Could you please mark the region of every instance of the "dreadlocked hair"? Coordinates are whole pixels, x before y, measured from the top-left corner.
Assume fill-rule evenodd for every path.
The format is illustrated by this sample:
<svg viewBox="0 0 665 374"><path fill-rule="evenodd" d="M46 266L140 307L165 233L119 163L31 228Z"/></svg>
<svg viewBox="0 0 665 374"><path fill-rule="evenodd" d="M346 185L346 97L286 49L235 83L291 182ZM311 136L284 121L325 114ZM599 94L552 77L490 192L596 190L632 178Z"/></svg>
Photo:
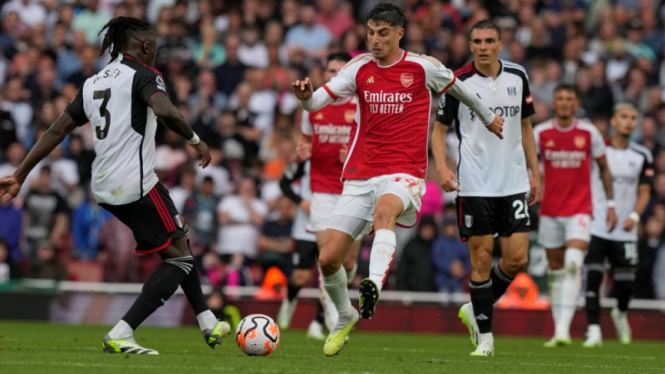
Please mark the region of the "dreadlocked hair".
<svg viewBox="0 0 665 374"><path fill-rule="evenodd" d="M100 35L105 29L106 31L100 51L100 56L104 54L107 50L110 50L111 59L115 60L122 51L122 49L129 36L136 33L150 31L151 27L150 23L148 21L141 19L129 17L116 17L106 23L98 35Z"/></svg>

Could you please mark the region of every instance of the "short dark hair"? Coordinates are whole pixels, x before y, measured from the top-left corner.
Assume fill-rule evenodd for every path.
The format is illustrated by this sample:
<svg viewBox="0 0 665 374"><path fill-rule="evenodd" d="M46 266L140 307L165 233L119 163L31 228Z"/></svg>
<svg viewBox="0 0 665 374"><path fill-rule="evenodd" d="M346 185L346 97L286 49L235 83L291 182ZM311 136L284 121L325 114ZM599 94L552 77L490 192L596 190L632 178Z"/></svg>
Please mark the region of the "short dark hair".
<svg viewBox="0 0 665 374"><path fill-rule="evenodd" d="M406 19L406 17L402 8L398 6L391 3L378 3L367 15L367 22L373 22L379 24L387 24L391 26L395 26L404 27Z"/></svg>
<svg viewBox="0 0 665 374"><path fill-rule="evenodd" d="M499 40L501 40L501 30L498 25L493 22L490 20L481 20L474 24L471 29L469 34L470 36L474 29L485 30L491 29L496 31L498 35Z"/></svg>
<svg viewBox="0 0 665 374"><path fill-rule="evenodd" d="M580 97L577 87L575 85L567 83L560 83L554 88L554 93L561 91L566 91L571 92L575 94L576 98Z"/></svg>
<svg viewBox="0 0 665 374"><path fill-rule="evenodd" d="M349 53L345 52L336 52L334 53L330 53L327 57L327 63L329 63L332 61L342 61L346 63L348 63L351 59L351 57Z"/></svg>

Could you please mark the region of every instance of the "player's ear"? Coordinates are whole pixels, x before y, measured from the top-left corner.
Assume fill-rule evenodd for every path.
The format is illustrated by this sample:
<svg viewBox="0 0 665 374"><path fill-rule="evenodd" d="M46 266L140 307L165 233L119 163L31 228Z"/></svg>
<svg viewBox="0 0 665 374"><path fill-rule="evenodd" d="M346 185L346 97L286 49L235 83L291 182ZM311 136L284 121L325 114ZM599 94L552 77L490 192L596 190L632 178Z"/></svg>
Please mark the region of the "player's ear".
<svg viewBox="0 0 665 374"><path fill-rule="evenodd" d="M400 40L404 37L405 33L405 29L402 27L400 27L398 31L398 39Z"/></svg>

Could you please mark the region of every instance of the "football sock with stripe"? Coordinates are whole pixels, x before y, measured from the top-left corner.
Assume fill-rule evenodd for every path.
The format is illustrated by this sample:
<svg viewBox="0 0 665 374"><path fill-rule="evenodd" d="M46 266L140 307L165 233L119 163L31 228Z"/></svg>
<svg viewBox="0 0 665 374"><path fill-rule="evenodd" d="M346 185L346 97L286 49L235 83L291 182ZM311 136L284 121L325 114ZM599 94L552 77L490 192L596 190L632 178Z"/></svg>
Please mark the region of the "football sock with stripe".
<svg viewBox="0 0 665 374"><path fill-rule="evenodd" d="M396 236L394 232L386 229L382 229L376 231L370 256L369 274L369 278L375 282L377 286L381 289L388 273L393 260L396 247Z"/></svg>
<svg viewBox="0 0 665 374"><path fill-rule="evenodd" d="M184 256L182 257L165 259L155 271L150 276L145 283L139 296L122 319L134 330L149 316L157 309L165 303L176 291L186 276L193 271L194 263L192 256Z"/></svg>
<svg viewBox="0 0 665 374"><path fill-rule="evenodd" d="M632 297L635 277L635 269L615 269L613 278L614 280L615 295L617 299L617 307L622 312L626 312L628 309L629 303Z"/></svg>
<svg viewBox="0 0 665 374"><path fill-rule="evenodd" d="M561 309L561 319L556 327L555 336L562 338L570 338L570 327L577 305L577 301L581 287L581 270L584 260L585 252L576 248L567 248L564 260L564 275L563 279L560 305Z"/></svg>
<svg viewBox="0 0 665 374"><path fill-rule="evenodd" d="M479 330L480 334L491 333L492 329L493 299L493 289L492 278L481 282L470 281L470 293L474 314Z"/></svg>
<svg viewBox="0 0 665 374"><path fill-rule="evenodd" d="M358 268L357 262L356 262L353 267L353 268L349 270L344 270L346 271L347 279L347 285L350 285L353 281L357 272L357 268Z"/></svg>
<svg viewBox="0 0 665 374"><path fill-rule="evenodd" d="M490 273L490 278L492 281L493 295L493 299L495 303L497 302L506 291L509 286L514 278L508 277L501 269L498 263L493 266L493 267Z"/></svg>
<svg viewBox="0 0 665 374"><path fill-rule="evenodd" d="M587 282L585 294L586 302L585 309L589 325L598 325L599 323L601 308L600 310L599 293L603 278L603 272L592 268L590 266L587 272ZM594 265L602 267L599 263Z"/></svg>
<svg viewBox="0 0 665 374"><path fill-rule="evenodd" d="M302 287L295 285L291 279L289 279L287 293L287 297L290 302L292 302L297 296L299 292Z"/></svg>
<svg viewBox="0 0 665 374"><path fill-rule="evenodd" d="M550 297L550 305L554 322L555 328L560 324L561 316L561 298L565 269L557 269L553 270L549 270L548 277L549 275Z"/></svg>

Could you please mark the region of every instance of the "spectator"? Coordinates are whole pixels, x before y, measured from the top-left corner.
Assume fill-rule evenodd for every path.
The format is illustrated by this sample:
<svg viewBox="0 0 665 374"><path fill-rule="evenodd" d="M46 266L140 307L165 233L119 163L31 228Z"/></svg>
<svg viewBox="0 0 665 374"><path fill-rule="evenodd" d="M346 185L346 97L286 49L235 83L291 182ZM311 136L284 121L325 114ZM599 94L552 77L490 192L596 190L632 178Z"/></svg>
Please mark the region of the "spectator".
<svg viewBox="0 0 665 374"><path fill-rule="evenodd" d="M222 93L228 97L232 95L238 85L243 79L247 66L240 61L238 56L238 52L240 45L240 40L238 36L232 34L227 37L225 43L226 61L215 69L215 74L217 82L217 89Z"/></svg>
<svg viewBox="0 0 665 374"><path fill-rule="evenodd" d="M183 212L184 207L186 202L194 192L196 181L196 169L190 164L183 164L179 169L179 184L169 189L169 194L178 212Z"/></svg>
<svg viewBox="0 0 665 374"><path fill-rule="evenodd" d="M345 32L353 28L355 24L351 15L345 12L340 8L337 0L318 0L317 2L319 9L316 19L317 23L327 29L333 38L338 39L342 37Z"/></svg>
<svg viewBox="0 0 665 374"><path fill-rule="evenodd" d="M626 51L631 54L634 58L638 59L642 57L648 58L652 63L656 61L656 57L654 51L650 47L643 43L643 39L644 37L642 27L642 21L638 18L633 18L627 25Z"/></svg>
<svg viewBox="0 0 665 374"><path fill-rule="evenodd" d="M78 171L78 165L73 161L63 157L63 145L59 144L50 154L43 164L49 165L51 170L51 184L54 191L61 196L70 198L75 191L79 190L79 185L80 181Z"/></svg>
<svg viewBox="0 0 665 374"><path fill-rule="evenodd" d="M398 289L405 291L413 291L430 292L435 291L434 280L434 270L432 264L432 245L437 236L437 231L436 224L432 216L427 215L422 217L419 224L417 236L407 243L400 259L398 269Z"/></svg>
<svg viewBox="0 0 665 374"><path fill-rule="evenodd" d="M0 241L6 248L10 263L19 264L23 257L21 253L20 245L22 233L22 227L23 223L22 214L22 210L12 204L4 205L0 203Z"/></svg>
<svg viewBox="0 0 665 374"><path fill-rule="evenodd" d="M221 197L231 192L232 187L229 173L226 168L221 165L223 155L220 149L214 146L210 148L211 161L208 167L204 169L197 168L196 183L199 188L201 188L205 177L211 177L214 182L214 188L213 192L216 197ZM199 161L194 161L193 166L197 167Z"/></svg>
<svg viewBox="0 0 665 374"><path fill-rule="evenodd" d="M300 24L289 29L286 35L285 41L290 55L299 51L304 51L307 56L313 58L324 58L327 53L326 47L331 39L331 34L325 27L321 26L316 23L316 11L313 5L305 4L300 7Z"/></svg>
<svg viewBox="0 0 665 374"><path fill-rule="evenodd" d="M97 73L96 64L98 52L95 48L89 47L84 49L83 49L80 55L81 69L75 72L68 77L66 83L72 84L78 89L82 88L84 83L86 79L92 76Z"/></svg>
<svg viewBox="0 0 665 374"><path fill-rule="evenodd" d="M194 252L201 253L210 249L216 238L218 225L218 216L216 212L220 199L214 195L215 184L212 177L206 175L200 188L186 200L182 212L188 224L189 229L192 234L192 247Z"/></svg>
<svg viewBox="0 0 665 374"><path fill-rule="evenodd" d="M11 260L10 256L10 251L8 246L6 242L0 237L0 285L1 285L17 278L19 278L18 267L14 264L18 263ZM2 210L2 206L0 204L0 211Z"/></svg>
<svg viewBox="0 0 665 374"><path fill-rule="evenodd" d="M39 24L43 24L46 20L47 15L44 7L35 0L10 0L3 5L1 12L3 18L11 13L16 13L22 23L30 27L33 27Z"/></svg>
<svg viewBox="0 0 665 374"><path fill-rule="evenodd" d="M58 54L56 60L56 70L58 74L58 77L56 81L56 87L61 88L69 77L76 72L81 70L82 66L82 61L78 58L83 55L85 49L88 48L85 39L85 35L84 31L80 30L75 32L69 48L65 45Z"/></svg>
<svg viewBox="0 0 665 374"><path fill-rule="evenodd" d="M52 180L50 167L46 166L41 168L33 186L25 199L24 210L26 218L26 234L30 247L34 248L40 240L50 240L59 247L63 240L63 236L69 232L69 213L67 205L64 199L53 190L51 186Z"/></svg>
<svg viewBox="0 0 665 374"><path fill-rule="evenodd" d="M25 93L22 87L23 83L19 78L9 79L4 94L4 99L0 104L0 109L9 113L16 126L15 129L18 140L26 146L31 145L31 126L33 118L33 109L31 105L25 101Z"/></svg>
<svg viewBox="0 0 665 374"><path fill-rule="evenodd" d="M611 89L606 81L605 74L605 65L603 61L598 61L591 65L590 70L581 70L578 72L577 83L581 98L581 105L587 114L592 118L601 117L606 118L610 118L612 114L612 110L615 100ZM588 82L580 82L584 78L588 78ZM580 76L588 74L588 77Z"/></svg>
<svg viewBox="0 0 665 374"><path fill-rule="evenodd" d="M238 59L245 65L249 67L259 68L263 69L267 68L269 64L268 51L264 43L259 40L259 33L256 27L245 27L242 32L242 42L238 49Z"/></svg>
<svg viewBox="0 0 665 374"><path fill-rule="evenodd" d="M224 47L217 42L217 34L214 26L210 23L203 23L200 28L200 36L201 40L196 45L194 49L194 59L199 67L205 69L211 69L222 64L226 57Z"/></svg>
<svg viewBox="0 0 665 374"><path fill-rule="evenodd" d="M12 59L14 55L18 51L16 44L19 39L18 33L17 33L19 21L18 12L10 10L5 13L4 8L3 7L2 16L2 31L0 31L0 51L2 51L2 55L7 59ZM2 83L4 84L4 73Z"/></svg>
<svg viewBox="0 0 665 374"><path fill-rule="evenodd" d="M7 111L0 109L0 155L4 155L7 151L11 145L17 141L17 130L16 125L12 118L11 114ZM0 108L2 108L3 96L2 92L0 92Z"/></svg>
<svg viewBox="0 0 665 374"><path fill-rule="evenodd" d="M80 185L88 185L91 180L92 164L95 158L95 153L85 148L82 136L73 132L69 137L69 155L71 159L76 165L78 172L78 176L80 176Z"/></svg>
<svg viewBox="0 0 665 374"><path fill-rule="evenodd" d="M285 274L291 274L291 254L293 246L291 235L292 227L296 212L296 205L284 196L280 196L276 204L276 210L279 216L275 219L266 221L261 230L261 235L258 240L258 245L260 253L259 263L265 271L274 266L278 267Z"/></svg>
<svg viewBox="0 0 665 374"><path fill-rule="evenodd" d="M451 293L462 292L465 288L465 281L469 275L471 267L468 246L464 243L460 242L455 217L448 216L444 220L444 230L443 235L434 241L432 257L436 272L435 279L436 286L439 292L444 292Z"/></svg>
<svg viewBox="0 0 665 374"><path fill-rule="evenodd" d="M73 211L71 228L75 249L74 256L84 260L96 260L100 249L99 232L104 223L110 218L111 214L99 206L92 195L92 191L88 190L87 199Z"/></svg>
<svg viewBox="0 0 665 374"><path fill-rule="evenodd" d="M60 281L67 280L68 276L67 270L63 264L58 260L54 246L47 240L40 240L36 247L36 258L30 266L26 274L26 278L37 279L44 279Z"/></svg>
<svg viewBox="0 0 665 374"><path fill-rule="evenodd" d="M202 70L198 77L198 91L190 95L187 92L189 110L192 117L208 116L212 117L210 122L214 125L214 120L222 110L226 107L227 101L227 97L216 90L216 83L214 73L210 71Z"/></svg>
<svg viewBox="0 0 665 374"><path fill-rule="evenodd" d="M217 207L218 217L221 227L218 233L217 248L217 254L234 257L232 263L236 266L244 264L246 259L251 260L256 259L258 252L257 244L260 233L259 229L262 225L268 212L266 204L257 198L256 182L252 179L245 177L238 184L237 193L224 198Z"/></svg>
<svg viewBox="0 0 665 374"><path fill-rule="evenodd" d="M130 229L125 224L118 220L115 216L111 216L102 226L99 231L100 250L106 253L104 267L104 282L127 282L136 283L142 281L141 272L140 258L133 252L136 247L136 242Z"/></svg>
<svg viewBox="0 0 665 374"><path fill-rule="evenodd" d="M101 26L107 23L112 17L105 11L99 8L99 0L89 0L86 8L75 16L71 27L75 30L81 30L85 32L87 44L95 46L99 45L100 38L98 35Z"/></svg>

